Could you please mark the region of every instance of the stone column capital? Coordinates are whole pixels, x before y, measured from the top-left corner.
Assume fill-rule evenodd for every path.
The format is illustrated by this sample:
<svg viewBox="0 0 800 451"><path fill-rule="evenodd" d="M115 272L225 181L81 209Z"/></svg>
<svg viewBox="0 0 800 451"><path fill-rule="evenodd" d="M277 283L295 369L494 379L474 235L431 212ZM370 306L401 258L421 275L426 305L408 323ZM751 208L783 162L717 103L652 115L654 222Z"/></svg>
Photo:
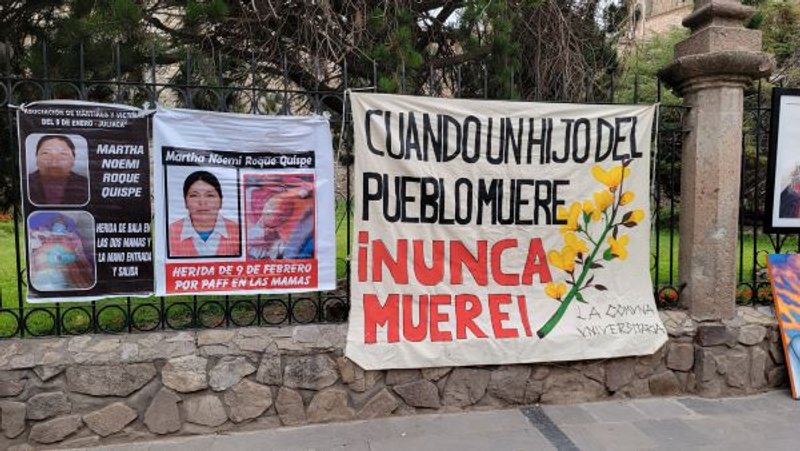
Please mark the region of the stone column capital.
<svg viewBox="0 0 800 451"><path fill-rule="evenodd" d="M773 55L761 52L734 50L728 50L711 53L690 55L677 58L668 66L659 72L660 79L674 89L682 96L706 87L723 86L730 86L734 85L743 88L753 80L768 76L774 70L775 62Z"/></svg>
<svg viewBox="0 0 800 451"><path fill-rule="evenodd" d="M775 68L774 56L761 51L761 31L744 28L743 21L752 16L754 8L740 4L739 0L697 0L693 12L682 21L684 25L692 30L692 35L675 45L675 60L659 72L659 77L669 86L675 89L681 96L705 87L715 86L713 81L718 81L720 86L728 86L735 85L743 87L752 80L768 76Z"/></svg>

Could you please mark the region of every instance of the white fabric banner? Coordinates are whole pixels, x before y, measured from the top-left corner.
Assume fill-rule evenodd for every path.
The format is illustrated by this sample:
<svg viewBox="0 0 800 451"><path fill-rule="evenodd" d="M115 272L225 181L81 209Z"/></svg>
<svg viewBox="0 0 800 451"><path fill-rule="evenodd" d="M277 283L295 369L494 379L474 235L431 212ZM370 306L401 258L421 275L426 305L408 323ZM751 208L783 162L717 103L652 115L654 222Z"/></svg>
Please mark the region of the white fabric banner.
<svg viewBox="0 0 800 451"><path fill-rule="evenodd" d="M486 101L352 93L355 166L355 221L350 319L346 355L365 369L410 368L577 360L651 354L668 339L656 309L650 275L649 171L654 106L626 105L596 105Z"/></svg>
<svg viewBox="0 0 800 451"><path fill-rule="evenodd" d="M335 215L332 143L328 120L320 116L302 117L246 115L175 109L158 109L154 119L156 274L156 291L158 295L284 293L335 289Z"/></svg>

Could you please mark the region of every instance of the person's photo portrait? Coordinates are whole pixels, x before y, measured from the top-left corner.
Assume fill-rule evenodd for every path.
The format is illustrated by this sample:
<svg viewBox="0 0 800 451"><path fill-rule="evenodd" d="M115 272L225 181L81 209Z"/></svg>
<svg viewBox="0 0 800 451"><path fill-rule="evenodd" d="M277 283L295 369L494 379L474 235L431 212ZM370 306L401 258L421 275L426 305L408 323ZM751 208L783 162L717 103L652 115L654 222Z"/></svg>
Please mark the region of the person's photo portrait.
<svg viewBox="0 0 800 451"><path fill-rule="evenodd" d="M85 290L92 288L96 282L94 219L91 214L81 211L36 211L28 217L27 226L29 257L29 281L32 288L42 292Z"/></svg>
<svg viewBox="0 0 800 451"><path fill-rule="evenodd" d="M774 88L773 92L771 116L770 140L766 179L766 194L767 199L764 211L764 231L768 233L800 233L800 155L797 144L800 140L800 127L796 127L800 120L800 89Z"/></svg>
<svg viewBox="0 0 800 451"><path fill-rule="evenodd" d="M244 174L243 179L245 195L245 211L247 236L246 245L248 259L258 260L306 259L315 256L315 201L314 178L313 174Z"/></svg>
<svg viewBox="0 0 800 451"><path fill-rule="evenodd" d="M789 175L787 183L782 184L785 186L781 192L779 206L779 218L800 218L800 165L796 165Z"/></svg>
<svg viewBox="0 0 800 451"><path fill-rule="evenodd" d="M241 255L238 187L235 170L214 168L209 170L197 167L169 166L167 170L167 187L169 227L168 232L168 258L197 257L232 257Z"/></svg>
<svg viewBox="0 0 800 451"><path fill-rule="evenodd" d="M90 186L87 141L78 135L42 134L31 134L26 139L27 192L29 201L36 206L82 206L88 204L90 197Z"/></svg>

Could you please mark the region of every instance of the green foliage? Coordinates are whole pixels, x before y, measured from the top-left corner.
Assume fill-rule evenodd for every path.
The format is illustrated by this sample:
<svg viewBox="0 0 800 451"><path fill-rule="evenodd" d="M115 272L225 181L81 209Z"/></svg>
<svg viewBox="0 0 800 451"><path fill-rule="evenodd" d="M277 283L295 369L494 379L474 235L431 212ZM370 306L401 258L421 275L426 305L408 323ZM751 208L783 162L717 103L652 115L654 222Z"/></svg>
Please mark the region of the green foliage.
<svg viewBox="0 0 800 451"><path fill-rule="evenodd" d="M225 18L229 13L229 8L227 4L224 0L188 0L186 3L184 17L187 26L192 27L202 24L205 21L216 22Z"/></svg>
<svg viewBox="0 0 800 451"><path fill-rule="evenodd" d="M688 36L688 30L676 27L664 34L654 35L651 39L635 42L624 61L623 67L615 97L616 101L625 103L644 102L655 102L658 97L658 71L669 64L674 58L674 46ZM662 103L670 105L680 104L680 99L667 89L662 89Z"/></svg>

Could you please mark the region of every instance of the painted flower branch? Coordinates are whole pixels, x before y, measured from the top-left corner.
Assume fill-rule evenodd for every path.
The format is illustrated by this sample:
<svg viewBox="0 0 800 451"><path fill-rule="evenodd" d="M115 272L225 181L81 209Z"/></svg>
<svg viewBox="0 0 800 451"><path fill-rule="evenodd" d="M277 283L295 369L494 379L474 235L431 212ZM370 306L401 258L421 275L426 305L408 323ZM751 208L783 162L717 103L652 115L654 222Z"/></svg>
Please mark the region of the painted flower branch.
<svg viewBox="0 0 800 451"><path fill-rule="evenodd" d="M559 322L573 300L585 303L584 293L591 288L602 292L607 288L595 282L594 270L604 268L604 262L609 262L615 259L624 260L628 257L627 245L629 241L629 235L620 235L620 227L633 228L645 218L644 210L638 209L623 213L621 208L633 202L635 195L630 191L623 191L624 180L630 177L630 159L607 170L596 164L592 169L592 176L606 188L593 194L592 198L581 203L576 201L568 208L559 208L558 219L566 222L560 230L564 239L564 246L559 250L551 250L548 254L548 260L551 265L566 273L567 280L548 283L544 289L546 295L560 302L559 307L545 324L536 332L541 339L549 334Z"/></svg>

